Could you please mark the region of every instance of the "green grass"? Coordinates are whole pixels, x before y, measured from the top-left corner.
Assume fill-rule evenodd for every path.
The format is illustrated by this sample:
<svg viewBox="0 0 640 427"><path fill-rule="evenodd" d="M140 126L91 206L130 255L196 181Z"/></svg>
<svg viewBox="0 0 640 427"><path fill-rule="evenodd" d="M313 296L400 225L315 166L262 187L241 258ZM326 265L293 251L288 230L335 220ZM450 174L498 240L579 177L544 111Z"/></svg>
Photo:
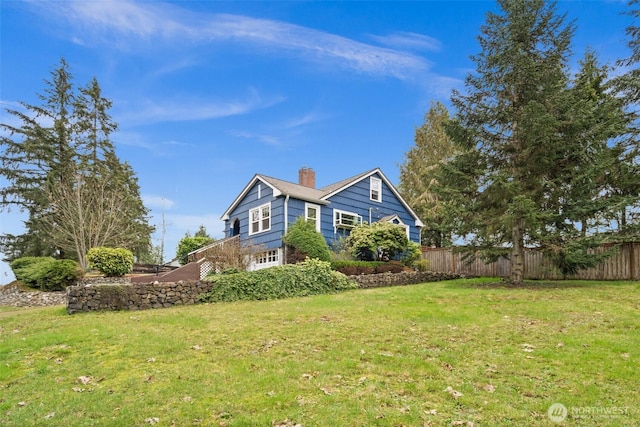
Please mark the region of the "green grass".
<svg viewBox="0 0 640 427"><path fill-rule="evenodd" d="M89 313L70 316L61 308L34 309L0 313L0 426L148 426L263 426L300 424L304 426L444 426L456 425L495 426L613 426L636 425L640 415L640 392L637 387L640 346L640 286L629 282L591 282L535 283L515 289L476 279L389 288L351 291L335 295L272 301L201 305L150 311ZM563 403L570 411L566 421L555 425L546 414L550 404ZM602 414L623 409L626 413ZM448 387L462 394L456 398Z"/></svg>

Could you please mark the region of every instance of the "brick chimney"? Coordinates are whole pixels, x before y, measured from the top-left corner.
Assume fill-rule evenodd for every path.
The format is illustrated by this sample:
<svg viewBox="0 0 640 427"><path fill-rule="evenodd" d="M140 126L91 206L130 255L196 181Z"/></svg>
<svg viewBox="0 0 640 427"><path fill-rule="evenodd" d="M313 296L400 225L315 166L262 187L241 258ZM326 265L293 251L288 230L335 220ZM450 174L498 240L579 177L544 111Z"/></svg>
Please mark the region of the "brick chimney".
<svg viewBox="0 0 640 427"><path fill-rule="evenodd" d="M313 169L303 166L299 171L299 184L303 186L311 188L315 188L315 173Z"/></svg>

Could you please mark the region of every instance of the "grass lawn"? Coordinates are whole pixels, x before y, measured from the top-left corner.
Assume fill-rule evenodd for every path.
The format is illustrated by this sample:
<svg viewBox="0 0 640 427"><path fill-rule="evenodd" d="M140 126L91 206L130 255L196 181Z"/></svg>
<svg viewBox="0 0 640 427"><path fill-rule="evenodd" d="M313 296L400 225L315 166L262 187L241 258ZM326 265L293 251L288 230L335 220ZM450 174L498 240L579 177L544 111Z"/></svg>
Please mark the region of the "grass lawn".
<svg viewBox="0 0 640 427"><path fill-rule="evenodd" d="M88 313L68 316L62 308L32 309L0 313L0 425L7 426L305 426L640 426L640 284L629 282L537 282L515 289L490 283L490 279L471 279L399 287L351 291L335 295L275 301L201 305L149 311ZM567 410L567 419L557 424L548 417L549 406L560 402Z"/></svg>

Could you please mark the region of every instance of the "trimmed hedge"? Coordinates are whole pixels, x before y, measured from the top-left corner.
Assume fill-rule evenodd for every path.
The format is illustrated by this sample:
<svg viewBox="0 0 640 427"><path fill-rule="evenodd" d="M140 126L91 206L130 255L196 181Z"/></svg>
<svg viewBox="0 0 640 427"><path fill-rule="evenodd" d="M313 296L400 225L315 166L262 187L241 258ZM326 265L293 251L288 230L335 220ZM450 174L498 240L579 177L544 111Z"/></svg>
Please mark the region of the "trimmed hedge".
<svg viewBox="0 0 640 427"><path fill-rule="evenodd" d="M76 261L66 259L62 260L58 260L50 257L24 257L14 260L10 265L16 279L28 286L46 291L58 291L66 289L67 286L75 285L78 279L82 278L82 271Z"/></svg>
<svg viewBox="0 0 640 427"><path fill-rule="evenodd" d="M397 262L373 261L333 261L331 265L333 269L348 276L355 275L381 274L386 272L397 273L405 270L405 267L401 264Z"/></svg>
<svg viewBox="0 0 640 427"><path fill-rule="evenodd" d="M123 248L95 247L89 250L87 254L87 259L92 267L98 270L106 276L111 277L120 277L132 271L134 263L134 257L131 251Z"/></svg>
<svg viewBox="0 0 640 427"><path fill-rule="evenodd" d="M200 300L204 302L224 302L243 300L265 300L307 296L321 294L333 293L350 289L355 289L359 286L348 279L345 275L331 269L330 263L314 259L308 258L302 263L275 267L249 272L241 272L230 274L217 274L208 276L207 279L215 282L213 290L200 296Z"/></svg>

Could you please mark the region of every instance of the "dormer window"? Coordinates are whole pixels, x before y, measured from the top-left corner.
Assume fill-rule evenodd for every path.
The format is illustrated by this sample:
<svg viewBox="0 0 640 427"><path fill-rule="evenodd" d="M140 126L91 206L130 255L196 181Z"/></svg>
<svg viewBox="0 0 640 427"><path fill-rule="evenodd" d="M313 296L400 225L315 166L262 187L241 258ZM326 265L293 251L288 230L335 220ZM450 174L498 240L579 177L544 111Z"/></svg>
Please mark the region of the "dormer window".
<svg viewBox="0 0 640 427"><path fill-rule="evenodd" d="M378 202L382 202L382 180L378 178L372 177L370 177L370 200Z"/></svg>

